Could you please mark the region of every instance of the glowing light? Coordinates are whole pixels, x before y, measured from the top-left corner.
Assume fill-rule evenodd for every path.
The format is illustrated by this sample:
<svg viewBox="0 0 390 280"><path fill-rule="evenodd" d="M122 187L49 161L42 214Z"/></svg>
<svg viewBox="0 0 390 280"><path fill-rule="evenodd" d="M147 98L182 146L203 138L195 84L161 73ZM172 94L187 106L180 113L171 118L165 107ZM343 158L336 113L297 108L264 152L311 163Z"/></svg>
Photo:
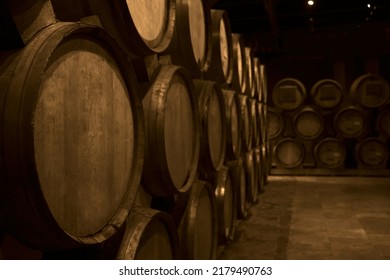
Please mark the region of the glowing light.
<svg viewBox="0 0 390 280"><path fill-rule="evenodd" d="M371 8L371 4L367 4L367 7L370 8Z"/></svg>
<svg viewBox="0 0 390 280"><path fill-rule="evenodd" d="M309 4L307 5L313 6L314 5L314 1L311 0L307 2Z"/></svg>

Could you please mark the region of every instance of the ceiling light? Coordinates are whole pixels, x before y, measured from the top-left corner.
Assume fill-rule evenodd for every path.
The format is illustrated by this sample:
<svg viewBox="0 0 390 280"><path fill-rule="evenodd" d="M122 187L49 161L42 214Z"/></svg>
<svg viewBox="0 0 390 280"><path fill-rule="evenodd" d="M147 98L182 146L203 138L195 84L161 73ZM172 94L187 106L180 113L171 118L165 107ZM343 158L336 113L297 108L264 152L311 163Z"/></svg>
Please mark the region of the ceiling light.
<svg viewBox="0 0 390 280"><path fill-rule="evenodd" d="M371 8L371 4L367 4L367 7L370 8Z"/></svg>
<svg viewBox="0 0 390 280"><path fill-rule="evenodd" d="M307 2L309 4L307 5L313 6L314 5L314 1L311 0Z"/></svg>

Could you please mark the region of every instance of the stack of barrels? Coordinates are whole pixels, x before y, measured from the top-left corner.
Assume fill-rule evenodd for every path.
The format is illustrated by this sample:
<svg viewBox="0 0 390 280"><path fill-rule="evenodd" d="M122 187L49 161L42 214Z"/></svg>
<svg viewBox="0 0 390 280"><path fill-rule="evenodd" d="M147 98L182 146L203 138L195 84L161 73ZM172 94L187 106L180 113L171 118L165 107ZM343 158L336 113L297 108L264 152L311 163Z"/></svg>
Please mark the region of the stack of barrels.
<svg viewBox="0 0 390 280"><path fill-rule="evenodd" d="M309 95L304 84L298 80L290 78L283 79L277 83L273 90L272 96L273 106L269 111L268 120L269 134L273 149L273 167L281 169L297 169L302 170L311 168L332 171L332 174L342 174L346 170L380 170L385 171L388 167L389 139L386 120L389 116L389 100L390 90L388 82L378 74L365 74L355 79L348 91L340 85L337 81L329 79L320 80L312 87Z"/></svg>
<svg viewBox="0 0 390 280"><path fill-rule="evenodd" d="M256 202L266 183L270 163L267 123L267 88L265 68L244 43L241 34L231 34L228 15L225 11L211 10L203 0L148 0L144 1L106 0L21 0L5 2L3 12L9 38L15 41L11 44L1 44L0 101L0 176L0 245L11 236L27 248L38 250L48 259L74 258L121 259L215 259L223 246L233 240L238 221L247 217L250 205ZM7 259L7 252L3 250L1 256Z"/></svg>

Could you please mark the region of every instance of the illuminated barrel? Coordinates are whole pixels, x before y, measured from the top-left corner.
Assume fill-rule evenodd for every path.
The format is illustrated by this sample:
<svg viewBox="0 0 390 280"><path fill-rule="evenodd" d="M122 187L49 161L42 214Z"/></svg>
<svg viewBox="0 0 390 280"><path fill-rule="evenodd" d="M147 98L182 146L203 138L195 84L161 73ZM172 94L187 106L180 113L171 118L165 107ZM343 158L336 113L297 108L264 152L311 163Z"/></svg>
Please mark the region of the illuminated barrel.
<svg viewBox="0 0 390 280"><path fill-rule="evenodd" d="M233 50L233 72L232 87L237 91L242 94L245 93L246 88L247 84L246 79L246 64L245 47L243 42L243 38L241 34L234 33L232 34Z"/></svg>
<svg viewBox="0 0 390 280"><path fill-rule="evenodd" d="M2 66L6 74L0 78L0 90L1 130L4 134L1 141L1 166L2 180L0 190L0 204L4 228L29 246L42 250L56 250L103 242L117 231L128 215L138 189L143 164L144 140L143 117L135 73L125 54L113 38L100 28L81 24L57 23L41 31L17 56L10 64L8 59Z"/></svg>
<svg viewBox="0 0 390 280"><path fill-rule="evenodd" d="M306 98L306 88L299 80L290 78L286 78L278 82L274 87L272 94L272 99L274 106L283 110L294 110L302 106Z"/></svg>

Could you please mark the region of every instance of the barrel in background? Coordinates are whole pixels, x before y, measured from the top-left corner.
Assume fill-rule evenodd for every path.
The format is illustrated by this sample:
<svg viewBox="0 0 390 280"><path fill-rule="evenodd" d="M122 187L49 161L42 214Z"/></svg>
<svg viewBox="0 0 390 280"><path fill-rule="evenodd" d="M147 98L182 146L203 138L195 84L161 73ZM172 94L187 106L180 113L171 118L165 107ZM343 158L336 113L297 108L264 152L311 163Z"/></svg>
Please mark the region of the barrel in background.
<svg viewBox="0 0 390 280"><path fill-rule="evenodd" d="M359 142L356 146L356 159L361 168L377 169L381 168L385 168L388 160L389 154L388 147L385 142L378 138L373 137L369 137Z"/></svg>
<svg viewBox="0 0 390 280"><path fill-rule="evenodd" d="M339 139L335 138L325 138L316 144L314 153L316 161L318 167L323 168L340 168L344 167L346 156L346 150L343 143Z"/></svg>
<svg viewBox="0 0 390 280"><path fill-rule="evenodd" d="M382 77L378 75L374 74L365 74L365 75L358 77L353 83L350 90L351 98L359 104L365 107L370 108L375 108L379 107L383 105L388 101L390 94L390 88L388 82Z"/></svg>
<svg viewBox="0 0 390 280"><path fill-rule="evenodd" d="M290 78L285 78L278 82L274 87L272 93L272 97L273 105L278 108L282 110L286 110L288 111L297 109L302 106L306 98L307 92L306 94L306 89L302 82L296 79Z"/></svg>
<svg viewBox="0 0 390 280"><path fill-rule="evenodd" d="M245 93L246 88L247 84L246 79L246 63L245 48L242 35L237 33L232 33L233 51L233 71L232 88L241 94Z"/></svg>
<svg viewBox="0 0 390 280"><path fill-rule="evenodd" d="M124 52L113 38L100 28L81 24L58 23L45 29L29 43L7 67L4 78L1 82L2 96L6 98L6 105L1 113L4 135L2 145L3 171L7 180L1 184L1 209L4 214L4 227L19 239L33 248L44 250L54 250L101 242L112 236L125 220L134 200L138 187L142 170L144 138L143 115L134 71Z"/></svg>
<svg viewBox="0 0 390 280"><path fill-rule="evenodd" d="M353 106L348 106L340 109L337 113L334 118L334 128L337 133L343 137L348 138L352 138L362 136L365 132L367 125L365 116L363 111L359 107Z"/></svg>
<svg viewBox="0 0 390 280"><path fill-rule="evenodd" d="M277 166L284 168L296 168L302 164L305 156L305 152L303 144L296 140L292 138L284 138L277 142L274 146L273 155L275 158Z"/></svg>
<svg viewBox="0 0 390 280"><path fill-rule="evenodd" d="M312 88L310 93L311 95L312 102L319 107L323 109L333 109L340 105L343 99L344 91L341 85L337 81L330 79L324 79L317 82Z"/></svg>
<svg viewBox="0 0 390 280"><path fill-rule="evenodd" d="M322 133L324 129L324 120L321 114L317 112L314 108L307 106L297 113L294 118L294 128L298 137L309 140L315 139L319 137Z"/></svg>
<svg viewBox="0 0 390 280"><path fill-rule="evenodd" d="M145 161L142 178L142 184L149 193L155 196L166 196L186 192L191 186L195 177L198 164L200 148L200 124L197 100L195 96L193 83L188 73L184 68L177 66L163 66L148 91L142 102L145 116L145 130L146 136Z"/></svg>

